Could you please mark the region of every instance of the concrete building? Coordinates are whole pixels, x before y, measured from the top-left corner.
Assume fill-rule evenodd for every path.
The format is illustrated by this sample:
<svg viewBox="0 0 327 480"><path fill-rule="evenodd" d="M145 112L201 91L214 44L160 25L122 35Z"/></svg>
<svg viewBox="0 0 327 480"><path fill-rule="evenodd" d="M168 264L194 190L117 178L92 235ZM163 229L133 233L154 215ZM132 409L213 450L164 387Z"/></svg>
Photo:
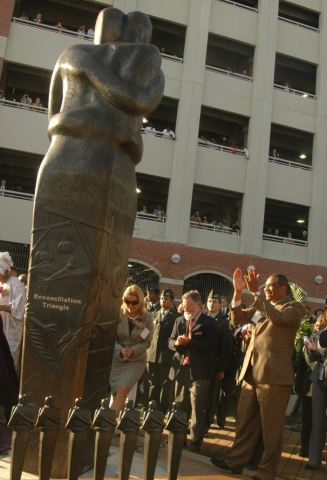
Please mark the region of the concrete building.
<svg viewBox="0 0 327 480"><path fill-rule="evenodd" d="M279 271L302 287L313 310L325 304L327 277L327 162L327 0L241 0L237 3L230 0L121 0L84 1L82 7L71 0L4 0L5 10L0 23L0 52L2 71L0 82L6 101L0 100L0 174L14 193L20 185L24 195L0 196L2 249L7 242L29 245L33 203L32 196L39 164L48 147L46 106L51 72L60 53L71 44L92 42L92 37L76 34L80 24L92 29L97 13L106 6L114 6L126 12L141 10L151 17L154 29L153 43L164 50L162 65L166 80L163 102L147 120L145 127L151 122L156 131L144 130L144 158L137 168L139 195L138 212L145 206L150 214L161 204L167 215L164 219L137 213L129 275L143 274L143 280L158 278L162 287L171 286L179 299L184 290L199 282L204 298L210 285L221 285L222 293L230 296L232 272L239 266L244 270L253 264L261 274L263 284L270 272ZM36 96L41 98L43 109L26 107L18 103L25 92L35 101ZM194 211L200 211L201 222L206 217L209 223L190 225L190 218ZM176 133L175 140L161 133L168 126ZM242 230L233 232L226 228L235 220ZM32 22L38 12L42 13L43 25ZM68 30L52 28L59 20ZM279 229L279 236L270 235L269 230ZM307 231L307 240L301 235ZM29 21L19 18L23 14Z"/></svg>

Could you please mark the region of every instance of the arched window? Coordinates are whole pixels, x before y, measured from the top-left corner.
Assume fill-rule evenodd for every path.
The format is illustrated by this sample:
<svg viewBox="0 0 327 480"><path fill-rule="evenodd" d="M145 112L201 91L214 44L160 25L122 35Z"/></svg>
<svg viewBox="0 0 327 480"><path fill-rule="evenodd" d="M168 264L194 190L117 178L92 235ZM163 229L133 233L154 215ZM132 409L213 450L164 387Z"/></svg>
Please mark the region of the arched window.
<svg viewBox="0 0 327 480"><path fill-rule="evenodd" d="M155 283L159 284L159 276L157 272L149 266L144 264L137 261L129 261L128 265L126 281L125 287L135 284L139 286L146 295L147 291L147 285L150 283Z"/></svg>
<svg viewBox="0 0 327 480"><path fill-rule="evenodd" d="M234 291L232 283L224 277L217 274L209 273L200 273L185 279L184 283L183 294L191 290L198 290L202 297L202 301L206 302L209 294L212 289L215 289L222 296L226 297L228 302L231 300Z"/></svg>

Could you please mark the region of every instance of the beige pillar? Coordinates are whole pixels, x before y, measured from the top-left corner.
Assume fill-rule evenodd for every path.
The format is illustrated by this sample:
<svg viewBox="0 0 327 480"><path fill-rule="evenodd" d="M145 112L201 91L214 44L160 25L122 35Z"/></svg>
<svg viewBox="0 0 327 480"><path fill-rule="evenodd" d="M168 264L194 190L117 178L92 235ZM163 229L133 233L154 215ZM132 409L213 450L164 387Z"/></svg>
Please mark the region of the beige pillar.
<svg viewBox="0 0 327 480"><path fill-rule="evenodd" d="M327 0L321 0L321 12L319 20L320 51L319 60L319 64L317 68L317 79L316 86L317 104L316 133L314 137L313 154L313 187L312 206L309 213L308 245L309 251L309 264L327 266L327 165L326 161L327 143L327 91L326 87L327 83Z"/></svg>
<svg viewBox="0 0 327 480"><path fill-rule="evenodd" d="M137 10L136 6L137 0L114 0L113 5L113 7L117 8L121 10L126 14L133 11Z"/></svg>
<svg viewBox="0 0 327 480"><path fill-rule="evenodd" d="M272 112L273 84L278 25L278 0L259 0L258 11L258 22L257 45L255 49L253 72L253 91L252 110L249 125L247 149L251 152L248 162L246 185L246 192L243 197L241 228L241 253L260 256L262 247L262 234L264 217L268 168L268 160Z"/></svg>
<svg viewBox="0 0 327 480"><path fill-rule="evenodd" d="M205 67L205 63L211 8L211 2L216 0L190 0L190 11L185 44L183 74L176 127L176 140L173 163L172 176L170 184L167 212L166 241L186 244L188 240L189 224L190 215L197 153L197 145Z"/></svg>

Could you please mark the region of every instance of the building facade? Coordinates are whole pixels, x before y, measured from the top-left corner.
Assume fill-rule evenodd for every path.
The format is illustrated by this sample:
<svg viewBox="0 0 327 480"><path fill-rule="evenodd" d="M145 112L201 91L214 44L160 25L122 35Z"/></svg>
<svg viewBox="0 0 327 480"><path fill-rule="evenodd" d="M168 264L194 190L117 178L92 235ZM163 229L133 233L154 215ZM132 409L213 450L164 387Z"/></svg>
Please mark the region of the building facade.
<svg viewBox="0 0 327 480"><path fill-rule="evenodd" d="M285 273L291 281L299 284L307 295L307 303L314 309L325 305L327 277L327 161L327 0L241 0L237 3L229 0L103 0L99 3L85 1L86 7L73 7L74 2L4 0L5 12L0 24L0 52L2 71L0 86L6 98L0 106L0 132L1 178L5 179L13 192L23 184L23 191L32 195L39 164L49 145L46 110L16 107L25 91L43 92L43 109L47 106L46 91L53 68L60 53L71 44L91 42L93 38L68 32L79 29L73 20L87 23L105 6L117 7L127 13L136 9L147 13L153 21L155 45L164 48L162 66L166 80L164 98L157 111L145 121L152 122L157 134L144 130L144 158L137 168L139 194L138 211L145 205L151 214L160 203L167 214L164 219L137 213L130 265L139 263L156 272L162 287L171 286L180 300L186 280L192 276L211 273L230 282L234 268L255 265L264 283L270 272ZM6 226L0 236L2 242L29 243L33 203L28 195L0 196L1 217ZM190 218L194 211L200 211L201 223L206 216L210 224L190 224ZM57 7L61 23L73 26L65 31L52 28L59 19L54 13ZM232 232L223 227L222 220L228 225L237 220L241 231ZM36 24L30 21L37 12L39 7L45 24ZM169 126L177 136L173 140L161 132ZM180 262L174 263L171 257L179 254ZM272 235L275 229L280 230L277 237ZM24 12L29 20L19 18ZM307 231L307 239L301 235Z"/></svg>

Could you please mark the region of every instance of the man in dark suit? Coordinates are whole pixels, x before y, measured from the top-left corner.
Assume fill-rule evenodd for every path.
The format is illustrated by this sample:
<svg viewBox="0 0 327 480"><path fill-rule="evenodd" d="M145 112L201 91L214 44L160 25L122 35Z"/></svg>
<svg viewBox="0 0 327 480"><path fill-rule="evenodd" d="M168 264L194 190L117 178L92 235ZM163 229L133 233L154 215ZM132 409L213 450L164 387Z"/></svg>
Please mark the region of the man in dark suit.
<svg viewBox="0 0 327 480"><path fill-rule="evenodd" d="M295 393L300 396L302 407L302 419L301 442L301 451L297 453L298 456L305 457L309 457L309 451L310 439L312 428L312 381L310 377L314 368L316 363L309 358L306 349L304 352L302 347L301 349L297 364L295 386Z"/></svg>
<svg viewBox="0 0 327 480"><path fill-rule="evenodd" d="M242 350L242 341L240 337L240 333L238 328L229 322L229 326L232 338L232 351L229 362L224 374L224 379L223 377L219 398L217 417L217 423L219 428L223 429L225 425L227 416L229 411L229 407L233 392L236 385L236 376L240 363L240 359L243 353Z"/></svg>
<svg viewBox="0 0 327 480"><path fill-rule="evenodd" d="M208 315L216 321L217 327L217 336L215 345L212 351L212 357L214 368L214 375L210 383L207 393L205 408L205 419L206 431L207 433L213 421L215 412L220 402L220 398L222 394L222 388L224 376L232 354L232 338L228 320L224 318L220 315L221 299L216 291L212 290L209 295L207 301Z"/></svg>
<svg viewBox="0 0 327 480"><path fill-rule="evenodd" d="M220 312L221 316L227 319L228 319L229 315L229 311L228 303L226 297L222 296L221 299L221 305Z"/></svg>
<svg viewBox="0 0 327 480"><path fill-rule="evenodd" d="M172 305L174 301L174 292L170 289L164 289L161 294L160 301L161 309L153 314L154 328L154 336L150 347L147 352L147 367L149 378L149 401L153 400L157 401L158 409L166 414L169 406L169 400L171 395L173 384L169 377L169 373L172 360L174 355L173 351L169 349L168 344L176 319L180 316L178 312L172 309Z"/></svg>
<svg viewBox="0 0 327 480"><path fill-rule="evenodd" d="M160 293L159 285L154 283L150 283L147 287L147 296L145 300L146 300L146 310L153 314L160 309L159 292Z"/></svg>
<svg viewBox="0 0 327 480"><path fill-rule="evenodd" d="M191 401L192 410L190 431L191 435L191 443L195 449L200 450L205 432L205 420L204 409L206 394L214 372L211 349L215 346L217 331L217 326L216 321L201 312L202 299L198 291L191 291L183 295L183 302L184 316L176 319L172 334L169 340L169 348L175 351L169 377L172 380L176 380L175 397L175 401L182 402L181 409L187 412L189 401Z"/></svg>
<svg viewBox="0 0 327 480"><path fill-rule="evenodd" d="M303 307L301 303L295 302L287 295L288 281L284 275L274 274L267 279L264 290L265 298L259 290L259 278L254 269L249 268L247 277L242 278L242 271L238 268L234 273L234 295L231 308L231 319L234 325L252 323L251 340L243 364L239 380L243 380L238 412L235 441L225 460L211 459L212 463L222 470L228 470L234 473L242 473L243 468L249 463L258 441L261 431L265 448L262 458L255 476L255 480L274 480L277 474L278 464L282 453L285 419L285 414L294 382L294 372L292 362L295 335L300 325L303 314ZM246 287L254 297L252 308L241 309L242 290Z"/></svg>

